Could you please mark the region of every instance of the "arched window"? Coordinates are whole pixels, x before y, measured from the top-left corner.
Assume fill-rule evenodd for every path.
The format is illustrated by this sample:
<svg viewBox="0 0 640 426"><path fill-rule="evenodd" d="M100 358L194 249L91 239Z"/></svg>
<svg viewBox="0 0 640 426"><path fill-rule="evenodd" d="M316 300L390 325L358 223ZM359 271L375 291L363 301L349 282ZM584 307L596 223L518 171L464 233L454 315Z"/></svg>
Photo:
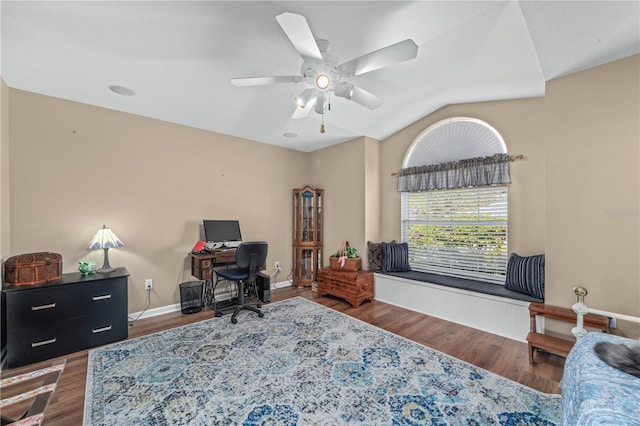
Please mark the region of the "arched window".
<svg viewBox="0 0 640 426"><path fill-rule="evenodd" d="M495 129L483 121L465 117L457 117L443 120L431 126L421 133L408 148L398 179L398 190L402 192L402 241L408 242L410 263L413 270L504 284L507 261L508 200L507 185L510 181L508 158L504 141Z"/></svg>

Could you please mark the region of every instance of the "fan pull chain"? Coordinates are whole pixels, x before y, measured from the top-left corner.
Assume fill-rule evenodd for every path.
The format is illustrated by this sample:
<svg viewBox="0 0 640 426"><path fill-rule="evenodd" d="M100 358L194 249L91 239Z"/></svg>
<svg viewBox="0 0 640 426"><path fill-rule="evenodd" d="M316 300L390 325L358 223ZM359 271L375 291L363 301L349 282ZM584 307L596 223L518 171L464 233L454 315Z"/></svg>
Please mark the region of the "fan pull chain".
<svg viewBox="0 0 640 426"><path fill-rule="evenodd" d="M324 134L325 133L324 116L324 109L321 115L322 123L320 129L320 133ZM330 91L327 95L328 102L327 103L327 110L329 111L331 110Z"/></svg>

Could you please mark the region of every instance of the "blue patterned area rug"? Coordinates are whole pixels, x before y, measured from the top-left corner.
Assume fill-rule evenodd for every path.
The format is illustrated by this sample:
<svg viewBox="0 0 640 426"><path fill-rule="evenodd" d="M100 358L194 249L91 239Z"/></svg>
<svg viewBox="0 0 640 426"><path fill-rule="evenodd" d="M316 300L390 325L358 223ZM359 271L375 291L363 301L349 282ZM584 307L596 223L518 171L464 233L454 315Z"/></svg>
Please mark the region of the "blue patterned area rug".
<svg viewBox="0 0 640 426"><path fill-rule="evenodd" d="M240 314L238 324L231 324L228 316L211 319L91 350L89 355L84 417L84 425L469 425L559 425L561 417L560 397L539 392L308 300L298 297L263 306L264 318L248 312Z"/></svg>

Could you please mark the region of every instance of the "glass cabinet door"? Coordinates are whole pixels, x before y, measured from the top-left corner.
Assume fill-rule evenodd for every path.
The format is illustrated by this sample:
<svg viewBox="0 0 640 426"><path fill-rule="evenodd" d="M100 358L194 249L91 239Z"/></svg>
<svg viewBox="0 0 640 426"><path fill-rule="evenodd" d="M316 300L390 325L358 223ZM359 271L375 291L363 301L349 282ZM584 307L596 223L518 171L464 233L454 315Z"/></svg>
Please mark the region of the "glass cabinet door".
<svg viewBox="0 0 640 426"><path fill-rule="evenodd" d="M316 194L316 201L315 199L316 207L316 240L321 244L323 240L322 235L322 201L323 191L321 191Z"/></svg>
<svg viewBox="0 0 640 426"><path fill-rule="evenodd" d="M294 269L295 267L294 276L297 278L298 284L309 284L316 280L317 272L321 266L321 261L322 257L320 248L299 248L294 251Z"/></svg>
<svg viewBox="0 0 640 426"><path fill-rule="evenodd" d="M315 233L314 229L316 224L314 218L314 208L315 194L308 190L303 192L301 197L302 199L302 231L301 242L310 242L314 241Z"/></svg>
<svg viewBox="0 0 640 426"><path fill-rule="evenodd" d="M323 217L322 204L323 190L309 186L293 190L293 277L294 285L299 286L310 285L316 280L317 272L322 266Z"/></svg>

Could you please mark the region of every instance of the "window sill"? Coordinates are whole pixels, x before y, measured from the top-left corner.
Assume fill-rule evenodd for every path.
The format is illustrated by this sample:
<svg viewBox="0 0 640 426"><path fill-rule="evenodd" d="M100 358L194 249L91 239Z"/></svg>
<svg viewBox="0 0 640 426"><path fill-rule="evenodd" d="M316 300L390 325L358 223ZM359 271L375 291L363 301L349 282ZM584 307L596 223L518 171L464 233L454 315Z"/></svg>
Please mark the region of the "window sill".
<svg viewBox="0 0 640 426"><path fill-rule="evenodd" d="M544 303L544 300L506 289L503 285L496 284L480 281L452 277L416 271L402 272L390 272L384 273L381 271L373 271L377 273L423 282L459 289L522 301Z"/></svg>

